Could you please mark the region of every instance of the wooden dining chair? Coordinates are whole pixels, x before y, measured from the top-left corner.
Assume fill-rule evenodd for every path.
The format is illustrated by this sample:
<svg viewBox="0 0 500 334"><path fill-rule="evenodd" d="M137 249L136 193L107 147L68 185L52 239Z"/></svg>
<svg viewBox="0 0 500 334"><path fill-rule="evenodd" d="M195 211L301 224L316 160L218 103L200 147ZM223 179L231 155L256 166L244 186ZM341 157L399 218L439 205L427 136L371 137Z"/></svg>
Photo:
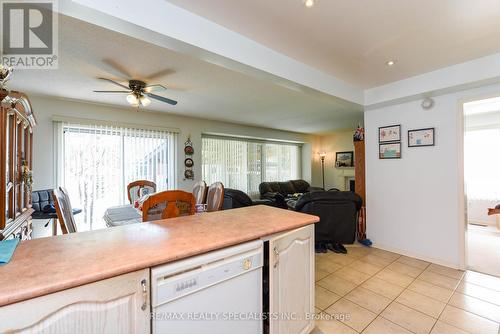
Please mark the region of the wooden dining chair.
<svg viewBox="0 0 500 334"><path fill-rule="evenodd" d="M142 205L143 218L143 222L152 221L162 219L166 219L180 216L193 215L195 212L195 198L193 194L188 192L177 190L172 190L170 191L165 191L154 194L148 197Z"/></svg>
<svg viewBox="0 0 500 334"><path fill-rule="evenodd" d="M127 185L127 194L130 204L133 204L140 196L140 189L144 188L148 189L150 194L155 193L157 188L155 183L151 181L145 180L139 180L132 182Z"/></svg>
<svg viewBox="0 0 500 334"><path fill-rule="evenodd" d="M192 192L195 198L195 203L198 204L204 204L206 203L207 191L208 189L206 184L205 181L200 181L196 183L195 184L192 191Z"/></svg>
<svg viewBox="0 0 500 334"><path fill-rule="evenodd" d="M77 232L77 229L68 193L66 189L62 187L60 187L53 190L53 194L54 204L62 232L64 234L73 233Z"/></svg>
<svg viewBox="0 0 500 334"><path fill-rule="evenodd" d="M212 184L211 184L207 192L207 198L206 202L207 206L207 212L212 212L221 210L222 208L224 197L224 187L222 183L220 182L216 182Z"/></svg>

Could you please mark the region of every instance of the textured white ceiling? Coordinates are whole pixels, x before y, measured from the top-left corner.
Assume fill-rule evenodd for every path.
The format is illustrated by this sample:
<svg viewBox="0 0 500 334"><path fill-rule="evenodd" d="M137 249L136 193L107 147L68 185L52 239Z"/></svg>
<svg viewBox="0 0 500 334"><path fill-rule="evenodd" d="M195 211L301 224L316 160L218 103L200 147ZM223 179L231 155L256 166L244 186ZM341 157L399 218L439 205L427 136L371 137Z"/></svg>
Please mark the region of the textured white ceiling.
<svg viewBox="0 0 500 334"><path fill-rule="evenodd" d="M126 95L114 94L97 94L92 90L115 90L120 88L96 78L103 77L113 79L125 84L128 79L141 79L153 84L159 83L171 88L159 94L179 101L178 105L172 106L154 100L148 108L150 110L292 131L311 133L318 133L354 127L362 120L361 107L321 93L310 90L303 90L293 85L288 86L280 85L265 79L253 77L212 64L108 30L61 15L59 19L59 70L20 70L16 72L11 83L11 88L31 93L130 107L125 100ZM110 63L126 69L119 71Z"/></svg>
<svg viewBox="0 0 500 334"><path fill-rule="evenodd" d="M308 10L299 0L166 0L250 38L277 51L331 74L347 82L362 88L370 88L476 58L500 52L500 1L494 0L316 0L316 5ZM384 63L391 58L397 60L396 66L388 67Z"/></svg>

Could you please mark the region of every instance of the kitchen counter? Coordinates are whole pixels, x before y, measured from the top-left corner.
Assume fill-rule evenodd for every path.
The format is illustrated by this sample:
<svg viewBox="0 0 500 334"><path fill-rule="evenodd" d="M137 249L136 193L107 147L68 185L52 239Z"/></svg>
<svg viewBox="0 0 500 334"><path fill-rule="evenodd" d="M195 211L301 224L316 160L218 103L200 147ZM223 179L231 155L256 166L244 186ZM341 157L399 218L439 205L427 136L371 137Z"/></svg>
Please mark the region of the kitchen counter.
<svg viewBox="0 0 500 334"><path fill-rule="evenodd" d="M268 236L276 233L291 230L318 222L318 217L301 213L261 205L249 207L145 223L141 223L99 230L31 240L20 243L10 263L0 268L0 306L6 305L143 269Z"/></svg>

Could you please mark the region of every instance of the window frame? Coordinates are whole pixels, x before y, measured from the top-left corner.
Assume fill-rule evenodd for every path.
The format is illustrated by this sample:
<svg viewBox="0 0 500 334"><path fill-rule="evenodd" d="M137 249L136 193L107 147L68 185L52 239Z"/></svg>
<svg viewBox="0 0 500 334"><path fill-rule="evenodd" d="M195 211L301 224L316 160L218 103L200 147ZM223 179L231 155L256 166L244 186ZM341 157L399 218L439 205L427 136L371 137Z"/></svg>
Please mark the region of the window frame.
<svg viewBox="0 0 500 334"><path fill-rule="evenodd" d="M216 134L210 134L202 133L202 147L203 145L203 140L208 138L209 139L213 139L233 141L239 141L245 143L252 143L261 144L260 155L261 155L260 160L261 161L260 168L260 183L265 182L272 182L270 181L266 181L266 154L265 145L276 145L293 146L297 147L297 159L296 163L297 173L297 179L302 179L303 175L302 165L303 153L303 147L304 143L297 141L275 140L264 139L251 137L239 136L224 135ZM204 171L204 167L203 146L201 152L201 164L202 174ZM254 197L257 195L252 194L248 194L252 197ZM274 181L287 181L285 180L271 180ZM205 175L202 175L203 179L206 179Z"/></svg>

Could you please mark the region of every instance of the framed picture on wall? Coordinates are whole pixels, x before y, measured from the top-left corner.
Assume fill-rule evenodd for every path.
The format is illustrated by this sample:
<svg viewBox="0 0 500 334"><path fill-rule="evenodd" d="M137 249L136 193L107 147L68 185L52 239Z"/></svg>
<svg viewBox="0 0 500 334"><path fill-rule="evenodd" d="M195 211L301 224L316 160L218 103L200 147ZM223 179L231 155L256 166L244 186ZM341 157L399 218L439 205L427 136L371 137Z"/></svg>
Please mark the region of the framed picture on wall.
<svg viewBox="0 0 500 334"><path fill-rule="evenodd" d="M394 143L387 143L379 144L379 158L382 159L400 159L401 157L401 142L398 142Z"/></svg>
<svg viewBox="0 0 500 334"><path fill-rule="evenodd" d="M391 126L379 127L379 143L384 143L389 142L400 141L401 139L401 125L393 125Z"/></svg>
<svg viewBox="0 0 500 334"><path fill-rule="evenodd" d="M435 144L434 137L435 133L435 129L433 128L424 128L426 129L421 129L409 130L408 133L408 147L434 146Z"/></svg>
<svg viewBox="0 0 500 334"><path fill-rule="evenodd" d="M345 152L336 152L336 156L335 167L353 167L354 165L354 152L352 151L349 151Z"/></svg>

